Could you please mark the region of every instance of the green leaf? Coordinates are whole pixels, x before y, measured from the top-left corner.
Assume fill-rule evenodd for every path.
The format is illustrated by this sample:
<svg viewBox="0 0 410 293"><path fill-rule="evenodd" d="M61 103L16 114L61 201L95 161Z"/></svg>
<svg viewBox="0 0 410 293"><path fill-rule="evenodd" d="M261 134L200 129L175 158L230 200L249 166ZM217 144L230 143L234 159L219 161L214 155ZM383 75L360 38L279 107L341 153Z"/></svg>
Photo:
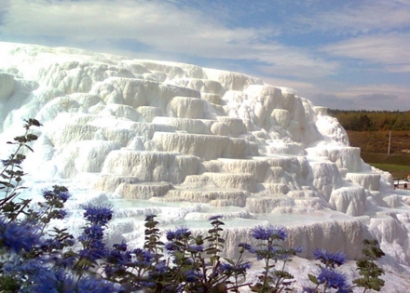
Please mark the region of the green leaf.
<svg viewBox="0 0 410 293"><path fill-rule="evenodd" d="M25 144L24 146L28 148L30 151L34 152L34 150L32 148Z"/></svg>
<svg viewBox="0 0 410 293"><path fill-rule="evenodd" d="M0 181L0 184L10 188L14 188L15 186L12 184L8 182L4 181Z"/></svg>
<svg viewBox="0 0 410 293"><path fill-rule="evenodd" d="M33 141L38 139L38 136L37 136L33 134L28 134L26 137L28 142L29 141Z"/></svg>
<svg viewBox="0 0 410 293"><path fill-rule="evenodd" d="M235 265L235 262L233 260L224 258L224 260L228 262L229 264L234 265Z"/></svg>
<svg viewBox="0 0 410 293"><path fill-rule="evenodd" d="M310 281L317 285L319 284L319 282L315 276L310 274L308 274L308 277Z"/></svg>

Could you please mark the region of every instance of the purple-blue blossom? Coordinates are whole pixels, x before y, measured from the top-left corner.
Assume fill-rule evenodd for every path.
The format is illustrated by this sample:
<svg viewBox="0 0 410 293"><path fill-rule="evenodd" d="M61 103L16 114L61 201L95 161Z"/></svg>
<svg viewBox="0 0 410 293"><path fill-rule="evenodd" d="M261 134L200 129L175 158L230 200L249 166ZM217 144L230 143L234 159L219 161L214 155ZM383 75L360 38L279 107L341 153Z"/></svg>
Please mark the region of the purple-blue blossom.
<svg viewBox="0 0 410 293"><path fill-rule="evenodd" d="M104 230L101 226L97 225L91 225L93 226L86 227L84 228L83 235L79 237L79 240L82 241L88 241L92 240L94 241L103 239L103 235Z"/></svg>
<svg viewBox="0 0 410 293"><path fill-rule="evenodd" d="M96 260L104 258L107 254L107 251L105 247L102 243L93 243L93 244L79 251L79 255L83 258L85 258L91 261L96 261Z"/></svg>
<svg viewBox="0 0 410 293"><path fill-rule="evenodd" d="M51 251L57 249L62 249L64 246L62 242L54 239L45 239L41 244L40 248L44 251Z"/></svg>
<svg viewBox="0 0 410 293"><path fill-rule="evenodd" d="M165 261L159 263L154 267L153 271L157 271L155 272L160 273L162 274L168 271L169 271L169 267L167 265Z"/></svg>
<svg viewBox="0 0 410 293"><path fill-rule="evenodd" d="M59 192L58 195L59 199L64 202L66 202L71 195L70 196L69 192Z"/></svg>
<svg viewBox="0 0 410 293"><path fill-rule="evenodd" d="M167 240L171 241L174 240L181 240L185 239L191 235L191 231L189 231L189 229L185 227L181 227L174 230L170 230L166 232L166 236Z"/></svg>
<svg viewBox="0 0 410 293"><path fill-rule="evenodd" d="M83 234L77 239L82 242L84 248L79 251L80 256L89 259L90 261L94 261L101 258L105 257L107 255L108 251L103 242L102 243L103 237L103 228L97 224L92 225L84 228Z"/></svg>
<svg viewBox="0 0 410 293"><path fill-rule="evenodd" d="M325 249L315 249L313 253L316 260L320 260L323 264L332 266L333 267L336 265L340 266L341 265L346 262L346 255L343 253L339 251L340 252L334 252L334 253L326 251Z"/></svg>
<svg viewBox="0 0 410 293"><path fill-rule="evenodd" d="M258 225L251 230L251 236L258 240L285 240L288 236L288 232L286 228L287 227L279 226L272 226L274 225L262 226Z"/></svg>
<svg viewBox="0 0 410 293"><path fill-rule="evenodd" d="M242 248L242 252L245 251L247 251L251 253L255 253L255 250L250 244L246 243L239 243L238 246L240 248ZM240 251L241 253L241 250Z"/></svg>
<svg viewBox="0 0 410 293"><path fill-rule="evenodd" d="M188 247L188 251L191 252L195 253L202 252L203 252L204 248L202 245L191 245L189 246Z"/></svg>
<svg viewBox="0 0 410 293"><path fill-rule="evenodd" d="M234 272L239 273L244 273L246 270L251 268L251 266L250 262L246 262L238 265L234 265L227 263L221 264L220 269L222 272L226 273L230 273Z"/></svg>
<svg viewBox="0 0 410 293"><path fill-rule="evenodd" d="M145 288L154 288L155 286L155 282L147 281L142 281L138 284L142 287Z"/></svg>
<svg viewBox="0 0 410 293"><path fill-rule="evenodd" d="M34 226L26 224L21 224L14 222L7 222L3 220L5 219L0 219L0 243L13 251L18 253L23 249L27 251L31 250L35 246L41 244L40 238L39 229Z"/></svg>
<svg viewBox="0 0 410 293"><path fill-rule="evenodd" d="M29 288L29 292L36 293L55 293L59 292L56 288L60 288L66 292L73 292L76 284L70 274L62 269L56 271L43 267L39 267L37 271L32 271L24 272L27 274L31 281Z"/></svg>
<svg viewBox="0 0 410 293"><path fill-rule="evenodd" d="M336 288L334 289L342 288L346 288L346 283L345 276L333 270L326 268L321 268L321 272L317 278L320 284L326 284L328 288Z"/></svg>
<svg viewBox="0 0 410 293"><path fill-rule="evenodd" d="M175 251L179 249L179 247L173 242L167 242L165 245L165 249L169 251Z"/></svg>
<svg viewBox="0 0 410 293"><path fill-rule="evenodd" d="M189 283L191 283L195 282L200 278L203 276L198 272L191 270L189 270L185 272L185 281Z"/></svg>
<svg viewBox="0 0 410 293"><path fill-rule="evenodd" d="M97 225L103 226L107 224L112 218L113 211L111 207L99 206L98 206L94 204L90 204L82 207L85 209L84 218L94 224Z"/></svg>
<svg viewBox="0 0 410 293"><path fill-rule="evenodd" d="M123 265L131 262L132 258L132 256L130 252L117 250L111 250L109 254L108 259L110 263L120 264Z"/></svg>
<svg viewBox="0 0 410 293"><path fill-rule="evenodd" d="M144 267L151 265L152 260L154 257L154 255L150 252L139 248L132 250L132 254L134 255L133 259L133 263L137 266Z"/></svg>
<svg viewBox="0 0 410 293"><path fill-rule="evenodd" d="M116 292L122 292L119 285L100 279L89 277L77 278L70 271L61 268L53 269L37 259L33 260L28 260L17 266L16 263L14 267L10 268L10 265L6 265L5 267L4 273L27 278L31 281L26 283L24 289L18 292L43 293L56 293L60 292L73 293L75 292L80 293L93 292L97 293Z"/></svg>
<svg viewBox="0 0 410 293"><path fill-rule="evenodd" d="M67 212L65 210L59 209L60 210L55 210L54 213L56 219L63 219L67 216Z"/></svg>
<svg viewBox="0 0 410 293"><path fill-rule="evenodd" d="M114 244L113 246L116 250L125 252L127 249L127 245L125 241L121 242L123 243L118 244Z"/></svg>
<svg viewBox="0 0 410 293"><path fill-rule="evenodd" d="M116 284L106 281L102 279L90 278L81 278L78 282L77 286L77 290L73 292L84 293L88 292L99 293L104 293L111 292L109 293L123 292L118 284Z"/></svg>

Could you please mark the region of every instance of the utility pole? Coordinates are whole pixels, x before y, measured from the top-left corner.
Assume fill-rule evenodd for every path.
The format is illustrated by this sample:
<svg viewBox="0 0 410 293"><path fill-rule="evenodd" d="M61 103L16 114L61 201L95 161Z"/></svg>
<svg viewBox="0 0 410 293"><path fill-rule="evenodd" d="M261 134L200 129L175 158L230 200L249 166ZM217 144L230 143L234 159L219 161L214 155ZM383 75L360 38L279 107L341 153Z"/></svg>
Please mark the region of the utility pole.
<svg viewBox="0 0 410 293"><path fill-rule="evenodd" d="M391 131L389 131L389 137L388 150L387 155L390 155L391 139Z"/></svg>

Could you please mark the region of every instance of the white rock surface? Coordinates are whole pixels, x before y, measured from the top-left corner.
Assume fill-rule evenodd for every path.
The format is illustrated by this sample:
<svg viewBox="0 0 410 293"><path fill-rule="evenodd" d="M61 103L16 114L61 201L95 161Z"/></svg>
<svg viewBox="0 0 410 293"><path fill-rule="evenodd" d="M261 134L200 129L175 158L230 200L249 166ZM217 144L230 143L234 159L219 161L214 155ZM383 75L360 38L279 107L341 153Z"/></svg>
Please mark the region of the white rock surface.
<svg viewBox="0 0 410 293"><path fill-rule="evenodd" d="M249 231L255 225L268 223L288 226L290 234L289 244L304 246L305 252L300 256L309 258L313 249L318 247L344 251L352 260L360 255L362 239L372 237L378 239L387 254L382 263L389 268L387 275L394 279L410 270L409 223L409 193L394 190L391 175L370 167L360 159L360 149L350 147L347 134L336 119L328 116L325 108L313 106L311 102L289 90L264 84L262 80L242 74L177 63L131 59L73 49L6 43L0 43L0 119L1 141L5 142L21 130L21 120L34 117L44 125L37 132L39 139L32 145L36 152L28 154L25 169L30 175L31 192L56 184L68 185L74 195L68 205L73 219L78 215L81 203L93 200L100 202L110 201L117 212L109 230L111 241L127 240L130 244L141 244L144 215L156 213L163 228L186 225L196 230L207 230L207 217L220 214L225 217L226 254L233 257L238 240L253 243ZM61 224L75 230L82 226L82 221L70 220ZM398 283L405 292L410 284ZM1 156L6 157L8 149L3 147ZM386 288L395 288L387 283Z"/></svg>

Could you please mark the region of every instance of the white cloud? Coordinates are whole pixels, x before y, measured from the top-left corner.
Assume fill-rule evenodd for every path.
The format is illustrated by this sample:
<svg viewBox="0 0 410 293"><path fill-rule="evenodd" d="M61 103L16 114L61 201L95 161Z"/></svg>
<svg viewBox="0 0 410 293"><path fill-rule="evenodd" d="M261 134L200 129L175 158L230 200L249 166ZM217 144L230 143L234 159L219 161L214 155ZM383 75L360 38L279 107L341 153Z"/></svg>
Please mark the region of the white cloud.
<svg viewBox="0 0 410 293"><path fill-rule="evenodd" d="M377 94L393 95L406 96L410 96L410 87L406 86L399 85L385 84L373 84L369 85L365 85L361 86L351 87L343 91L339 91L338 93L339 95L350 96L364 95Z"/></svg>
<svg viewBox="0 0 410 293"><path fill-rule="evenodd" d="M330 109L349 110L357 109L356 108L356 104L348 99L345 99L333 94L323 94L319 94L313 95L311 101L317 106L321 106L326 107Z"/></svg>
<svg viewBox="0 0 410 293"><path fill-rule="evenodd" d="M285 79L273 78L262 78L265 84L277 87L283 87L291 89L299 96L309 98L308 94L312 92L318 91L318 89L314 84L307 82L297 81Z"/></svg>
<svg viewBox="0 0 410 293"><path fill-rule="evenodd" d="M410 64L406 64L402 65L394 65L386 66L386 68L389 72L404 73L410 72Z"/></svg>
<svg viewBox="0 0 410 293"><path fill-rule="evenodd" d="M385 110L389 111L404 110L410 110L405 104L402 104L398 96L394 95L377 94L365 95L360 95L349 98L341 97L337 95L331 94L317 94L312 97L312 101L315 105L319 105L324 106L330 109L347 110L368 110L381 111Z"/></svg>
<svg viewBox="0 0 410 293"><path fill-rule="evenodd" d="M303 59L290 52L283 52L282 56L284 57L285 62L276 64L268 66L258 66L256 67L259 71L269 75L282 76L292 76L307 79L309 80L327 76L332 74L336 72L339 67L339 64L335 62L324 62L318 59L311 59L309 60ZM286 62L288 60L291 62Z"/></svg>
<svg viewBox="0 0 410 293"><path fill-rule="evenodd" d="M306 17L302 17L297 20L298 22L306 25L309 30L325 32L336 34L355 35L365 33L370 33L376 31L386 32L410 26L410 3L406 0L398 1L388 0L390 1L380 0L363 0L361 1L347 1L339 2L342 8L331 10L321 10Z"/></svg>
<svg viewBox="0 0 410 293"><path fill-rule="evenodd" d="M124 41L133 41L141 43L158 52L181 54L206 58L214 58L238 60L255 60L263 63L270 64L270 73L292 76L306 75L310 77L318 77L330 75L336 71L337 65L318 58L314 58L309 52L303 49L285 46L273 41L266 41L277 33L273 28L252 28L228 27L210 14L206 14L189 6L179 5L164 1L128 0L74 1L40 0L36 1L22 0L13 0L9 7L3 24L0 28L0 33L11 36L31 36L62 38L69 40L74 44L78 43L95 42L103 43Z"/></svg>
<svg viewBox="0 0 410 293"><path fill-rule="evenodd" d="M339 42L323 47L322 51L330 55L353 58L365 60L375 63L378 63L386 65L401 65L397 67L393 66L387 68L393 71L408 72L410 61L410 33L390 33L379 35L358 37Z"/></svg>
<svg viewBox="0 0 410 293"><path fill-rule="evenodd" d="M372 85L368 85L352 87L347 87L343 90L326 93L316 93L311 96L312 101L317 105L325 106L334 109L358 110L362 109L371 110L384 110L393 111L398 110L402 111L406 110L410 110L410 105L408 101L410 96L410 88L406 86L387 84L374 84Z"/></svg>

